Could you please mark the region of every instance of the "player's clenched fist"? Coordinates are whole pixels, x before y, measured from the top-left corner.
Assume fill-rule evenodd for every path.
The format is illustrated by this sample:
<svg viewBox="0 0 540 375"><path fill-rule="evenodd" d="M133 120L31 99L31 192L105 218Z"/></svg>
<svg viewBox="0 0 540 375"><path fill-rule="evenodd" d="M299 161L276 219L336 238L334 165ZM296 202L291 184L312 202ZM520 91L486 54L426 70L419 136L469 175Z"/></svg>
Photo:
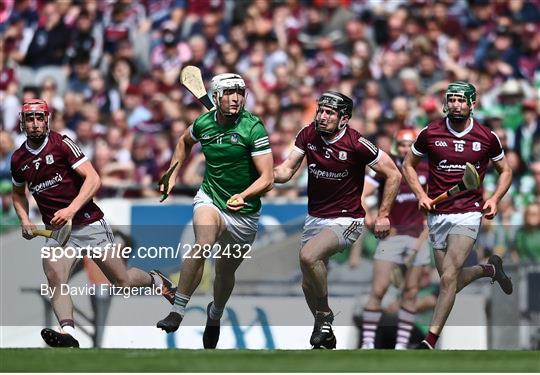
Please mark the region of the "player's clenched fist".
<svg viewBox="0 0 540 375"><path fill-rule="evenodd" d="M376 238L381 239L387 237L390 231L390 222L388 217L378 217L375 221L374 230L374 234Z"/></svg>
<svg viewBox="0 0 540 375"><path fill-rule="evenodd" d="M489 220L491 220L496 216L497 212L497 203L496 199L492 198L487 200L486 200L483 207L483 213L485 218Z"/></svg>
<svg viewBox="0 0 540 375"><path fill-rule="evenodd" d="M36 227L34 224L31 223L21 224L21 229L23 238L29 240L35 237L34 233L33 235L33 230L37 228Z"/></svg>
<svg viewBox="0 0 540 375"><path fill-rule="evenodd" d="M240 194L236 194L232 196L227 200L227 208L231 211L240 211L245 205L245 204L244 200Z"/></svg>
<svg viewBox="0 0 540 375"><path fill-rule="evenodd" d="M72 220L75 215L76 212L71 209L70 207L66 207L57 211L56 212L50 223L54 226L59 227L59 226L63 226L65 224L70 220Z"/></svg>
<svg viewBox="0 0 540 375"><path fill-rule="evenodd" d="M432 201L427 195L423 195L419 200L419 209L426 213L427 212L431 210L432 210Z"/></svg>

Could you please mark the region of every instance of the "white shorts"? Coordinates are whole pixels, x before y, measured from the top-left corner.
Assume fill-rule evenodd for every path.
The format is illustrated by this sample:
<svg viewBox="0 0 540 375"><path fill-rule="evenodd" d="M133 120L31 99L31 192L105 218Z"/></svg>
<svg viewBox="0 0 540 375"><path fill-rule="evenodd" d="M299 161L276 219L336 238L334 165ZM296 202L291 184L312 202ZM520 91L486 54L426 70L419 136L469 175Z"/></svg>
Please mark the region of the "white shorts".
<svg viewBox="0 0 540 375"><path fill-rule="evenodd" d="M412 253L418 239L409 235L394 235L386 238L378 243L378 244L374 258L378 260L388 261L397 264L403 265L407 256ZM419 250L413 263L413 266L423 266L431 263L428 240L427 239Z"/></svg>
<svg viewBox="0 0 540 375"><path fill-rule="evenodd" d="M221 245L234 244L249 245L253 244L257 232L260 213L248 214L243 214L224 211L214 205L211 198L201 189L199 189L193 201L193 211L202 206L211 206L219 213L226 226L226 230L219 239L218 242Z"/></svg>
<svg viewBox="0 0 540 375"><path fill-rule="evenodd" d="M335 233L339 241L339 245L343 250L350 247L359 237L362 232L364 222L364 218L351 218L347 217L337 218L319 218L307 215L305 221L301 242L301 246L304 247L309 240L325 229L330 229Z"/></svg>
<svg viewBox="0 0 540 375"><path fill-rule="evenodd" d="M467 212L469 213L453 214L428 214L427 222L429 229L429 237L434 249L442 250L447 248L447 238L449 234L455 234L467 236L476 240L480 227L482 216L482 212Z"/></svg>
<svg viewBox="0 0 540 375"><path fill-rule="evenodd" d="M108 244L113 245L115 241L113 233L105 219L101 219L85 226L73 226L72 232L68 241L64 247L83 248L90 246L90 248L103 249ZM58 245L55 239L47 238L45 244L46 247L57 247Z"/></svg>

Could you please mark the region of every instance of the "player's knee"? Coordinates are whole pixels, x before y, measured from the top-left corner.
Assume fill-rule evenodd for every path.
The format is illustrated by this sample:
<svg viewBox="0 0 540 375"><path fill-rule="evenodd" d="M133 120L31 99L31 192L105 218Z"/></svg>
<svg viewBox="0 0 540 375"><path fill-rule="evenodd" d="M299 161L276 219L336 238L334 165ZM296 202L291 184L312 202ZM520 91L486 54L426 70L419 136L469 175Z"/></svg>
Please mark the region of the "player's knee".
<svg viewBox="0 0 540 375"><path fill-rule="evenodd" d="M445 271L441 276L440 285L441 289L448 290L452 289L456 289L457 285L457 273L455 272L449 271Z"/></svg>
<svg viewBox="0 0 540 375"><path fill-rule="evenodd" d="M59 286L63 284L67 283L69 276L69 272L66 270L59 268L50 268L45 271L45 274L48 281L49 286Z"/></svg>
<svg viewBox="0 0 540 375"><path fill-rule="evenodd" d="M300 261L302 266L305 267L310 268L315 265L316 261L317 263L317 258L314 256L312 252L305 251L301 251L300 254Z"/></svg>
<svg viewBox="0 0 540 375"><path fill-rule="evenodd" d="M376 300L380 302L383 299L387 289L383 286L379 285L374 285L372 289L371 296L371 298Z"/></svg>

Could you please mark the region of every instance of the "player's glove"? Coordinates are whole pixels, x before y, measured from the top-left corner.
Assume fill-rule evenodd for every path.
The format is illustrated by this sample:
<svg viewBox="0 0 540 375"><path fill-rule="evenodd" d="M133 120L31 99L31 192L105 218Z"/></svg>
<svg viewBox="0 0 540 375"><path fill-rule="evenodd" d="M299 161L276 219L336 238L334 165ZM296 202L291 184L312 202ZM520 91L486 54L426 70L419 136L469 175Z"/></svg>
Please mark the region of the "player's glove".
<svg viewBox="0 0 540 375"><path fill-rule="evenodd" d="M160 204L162 202L168 197L169 193L169 181L172 174L176 168L178 164L178 162L176 162L160 179L158 183L162 196L160 200Z"/></svg>

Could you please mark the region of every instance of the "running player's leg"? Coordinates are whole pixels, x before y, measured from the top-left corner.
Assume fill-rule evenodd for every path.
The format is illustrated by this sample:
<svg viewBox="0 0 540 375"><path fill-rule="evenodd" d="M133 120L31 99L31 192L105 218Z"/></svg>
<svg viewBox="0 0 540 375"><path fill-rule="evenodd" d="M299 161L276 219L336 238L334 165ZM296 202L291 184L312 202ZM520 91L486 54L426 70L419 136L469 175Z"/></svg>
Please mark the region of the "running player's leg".
<svg viewBox="0 0 540 375"><path fill-rule="evenodd" d="M44 340L49 346L58 347L78 347L79 345L75 337L75 333L73 315L73 303L69 293L61 293L62 285L67 285L75 262L77 258L71 258L63 257L54 261L49 258L43 258L43 269L48 282L48 286L52 292L50 300L54 312L61 328L63 332L57 332L51 329L46 328L41 331L41 335Z"/></svg>
<svg viewBox="0 0 540 375"><path fill-rule="evenodd" d="M410 337L415 320L416 308L416 298L418 293L421 275L422 277L422 266L412 266L407 271L405 279L405 285L402 294L402 299L400 309L398 313L398 327L395 348L399 350L406 349L408 346Z"/></svg>
<svg viewBox="0 0 540 375"><path fill-rule="evenodd" d="M194 210L193 222L195 235L195 246L201 248L214 245L224 229L224 223L217 209L208 205L203 205ZM183 260L180 272L180 277L178 287L178 292L185 295L191 296L199 285L203 274L205 259L201 255L201 259L197 258L189 257Z"/></svg>
<svg viewBox="0 0 540 375"><path fill-rule="evenodd" d="M172 305L174 299L174 293L172 283L163 275L158 271L151 271L150 273L134 267L128 269L126 265L126 260L121 257L122 253L121 248L116 248L113 231L103 218L98 224L86 226L79 231L77 240L88 245L93 249L100 249L102 252L92 255L93 260L111 283L118 287L142 287L154 285L161 288L162 294ZM111 246L96 245L104 243L108 244Z"/></svg>
<svg viewBox="0 0 540 375"><path fill-rule="evenodd" d="M319 233L308 241L300 251L300 261L303 278L303 283L308 289L311 294L316 301L315 306L316 311L331 312L328 303L327 278L327 273L326 262L329 257L341 249L339 245L339 240L336 234L331 229L324 229Z"/></svg>
<svg viewBox="0 0 540 375"><path fill-rule="evenodd" d="M50 300L55 314L59 322L67 319L69 320L73 320L73 304L69 293L61 293L61 287L68 283L76 258L69 258L63 257L54 261L48 258L43 258L43 267L48 283L49 288L54 291Z"/></svg>
<svg viewBox="0 0 540 375"><path fill-rule="evenodd" d="M376 332L382 313L381 302L391 282L390 277L392 271L396 264L387 260L375 259L373 267L373 279L369 298L362 315L363 320L362 331L362 349L374 349Z"/></svg>
<svg viewBox="0 0 540 375"><path fill-rule="evenodd" d="M236 250L231 250L231 256L223 256L223 251L221 257L216 259L215 272L215 276L213 286L213 301L208 304L207 309L207 319L205 329L203 333L203 345L205 349L215 349L218 343L220 334L220 321L224 310L234 288L235 282L235 273L237 269L243 261L243 256L248 250L248 246L240 247L237 253L234 241L226 231L220 239L220 246L231 246ZM234 256L241 255L237 258ZM228 251L224 253L228 254Z"/></svg>
<svg viewBox="0 0 540 375"><path fill-rule="evenodd" d="M455 234L448 234L448 244L446 253L442 259L442 263L439 263L441 259L439 257L438 267L440 275L440 293L435 308L430 327L430 333L437 336L440 335L455 301L455 296L458 289L458 278L464 263L473 247L475 239L467 236Z"/></svg>
<svg viewBox="0 0 540 375"><path fill-rule="evenodd" d="M170 314L165 318L157 323L157 327L162 329L169 333L177 330L184 316L186 306L194 292L200 283L203 274L205 258L201 256L200 258L190 257L183 259L180 271L180 277L172 310ZM218 211L214 206L205 204L199 206L194 209L193 223L195 235L195 248L203 248L214 245L224 229L224 223Z"/></svg>
<svg viewBox="0 0 540 375"><path fill-rule="evenodd" d="M302 288L305 298L307 304L309 309L313 315L315 315L317 307L317 299L315 295L311 292L314 288L313 286L309 284L308 280L306 278L302 278Z"/></svg>
<svg viewBox="0 0 540 375"><path fill-rule="evenodd" d="M216 260L215 271L215 277L213 286L214 296L214 305L216 309L223 310L233 290L235 283L235 273L237 269L243 261L243 256L248 250L247 246L238 253L243 255L239 258L229 257L221 257Z"/></svg>
<svg viewBox="0 0 540 375"><path fill-rule="evenodd" d="M303 278L304 293L306 293L306 300L313 305L309 308L315 309L315 320L314 329L310 341L313 348L318 348L332 349L336 347L336 339L332 330L333 314L328 304L327 273L327 261L330 256L342 249L338 235L329 229L325 229L310 239L303 247L300 252L300 261Z"/></svg>
<svg viewBox="0 0 540 375"><path fill-rule="evenodd" d="M512 284L502 269L502 265L498 268L494 263L501 259L494 255L495 262L490 258L489 264L479 264L472 266L462 268L458 275L457 284L457 292L459 292L472 282L480 278L487 277L491 277L498 281L504 292L511 295L512 289ZM442 273L442 266L446 249L434 251L435 262L440 276ZM496 277L498 271L502 274L498 280Z"/></svg>
<svg viewBox="0 0 540 375"><path fill-rule="evenodd" d="M365 305L365 309L372 310L381 310L381 303L383 298L386 293L391 282L390 276L392 271L396 264L392 262L384 260L379 260L375 259L373 266L373 277L371 290L369 298L367 304Z"/></svg>

